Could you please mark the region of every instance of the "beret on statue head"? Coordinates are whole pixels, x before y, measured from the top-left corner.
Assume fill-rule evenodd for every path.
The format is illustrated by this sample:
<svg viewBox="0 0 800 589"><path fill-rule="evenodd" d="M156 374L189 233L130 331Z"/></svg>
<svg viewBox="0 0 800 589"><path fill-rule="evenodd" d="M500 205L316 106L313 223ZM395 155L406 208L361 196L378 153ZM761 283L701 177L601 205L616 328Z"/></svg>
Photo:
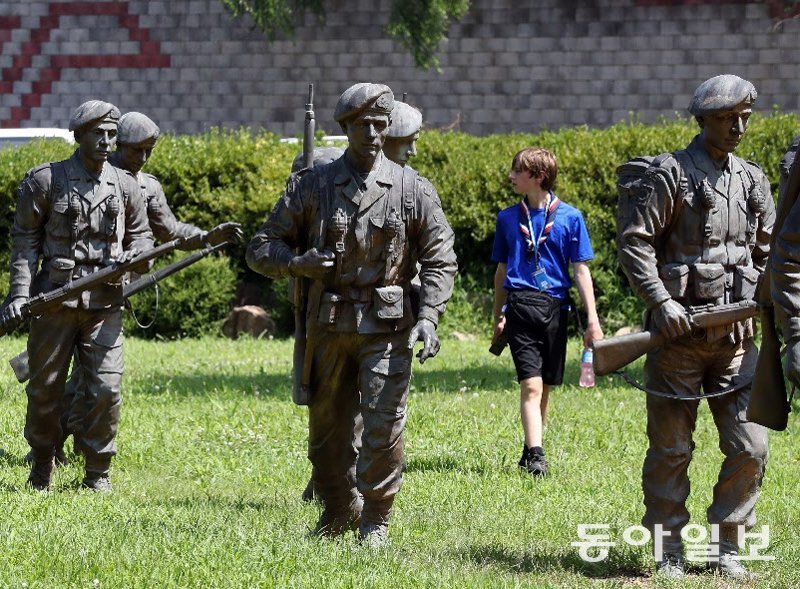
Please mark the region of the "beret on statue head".
<svg viewBox="0 0 800 589"><path fill-rule="evenodd" d="M125 114L120 118L118 128L118 142L122 144L131 145L136 145L148 140L156 141L160 134L160 129L150 118L143 114L138 112L130 112Z"/></svg>
<svg viewBox="0 0 800 589"><path fill-rule="evenodd" d="M390 116L394 103L394 97L390 88L384 84L364 83L358 83L345 90L339 99L335 107L334 118L337 122L341 123L360 114L365 111L381 115Z"/></svg>
<svg viewBox="0 0 800 589"><path fill-rule="evenodd" d="M70 118L68 130L73 131L77 131L89 124L98 121L118 123L120 116L120 112L118 108L112 104L107 102L96 100L90 100L77 107L73 112Z"/></svg>
<svg viewBox="0 0 800 589"><path fill-rule="evenodd" d="M422 125L422 115L420 111L404 102L399 101L395 101L391 115L392 121L387 133L387 137L394 138L400 138L409 137L419 132Z"/></svg>
<svg viewBox="0 0 800 589"><path fill-rule="evenodd" d="M688 109L693 116L700 116L730 109L745 101L751 104L756 100L757 93L753 84L735 75L726 74L713 77L705 81L696 89Z"/></svg>

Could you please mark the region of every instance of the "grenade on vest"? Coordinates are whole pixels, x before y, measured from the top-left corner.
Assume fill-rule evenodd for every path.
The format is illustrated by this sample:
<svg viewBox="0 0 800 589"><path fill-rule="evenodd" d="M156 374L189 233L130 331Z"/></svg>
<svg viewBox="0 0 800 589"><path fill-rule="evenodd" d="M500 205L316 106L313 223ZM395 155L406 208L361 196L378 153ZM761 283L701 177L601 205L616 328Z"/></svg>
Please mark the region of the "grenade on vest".
<svg viewBox="0 0 800 589"><path fill-rule="evenodd" d="M755 214L760 215L765 212L765 196L758 183L754 183L750 189L748 197L748 206Z"/></svg>
<svg viewBox="0 0 800 589"><path fill-rule="evenodd" d="M386 251L388 260L392 260L393 254L397 253L396 241L400 234L401 221L396 209L392 209L388 215L385 224L387 232Z"/></svg>
<svg viewBox="0 0 800 589"><path fill-rule="evenodd" d="M70 199L69 204L69 214L71 222L72 240L76 242L78 232L80 215L82 210L80 200L80 196L73 194Z"/></svg>

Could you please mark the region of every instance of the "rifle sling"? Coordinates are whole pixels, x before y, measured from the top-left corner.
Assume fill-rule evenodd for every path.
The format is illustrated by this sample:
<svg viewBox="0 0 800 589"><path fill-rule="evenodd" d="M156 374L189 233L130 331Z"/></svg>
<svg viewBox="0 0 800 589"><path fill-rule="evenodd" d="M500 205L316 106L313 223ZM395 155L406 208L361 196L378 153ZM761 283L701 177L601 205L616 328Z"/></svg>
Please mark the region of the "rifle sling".
<svg viewBox="0 0 800 589"><path fill-rule="evenodd" d="M129 298L124 298L124 304L131 314L138 327L142 329L148 329L153 326L154 323L157 318L158 314L160 299L160 290L157 282L153 282L153 286L155 293L155 306L152 317L148 323L144 324L140 321L135 311L133 304Z"/></svg>
<svg viewBox="0 0 800 589"><path fill-rule="evenodd" d="M621 377L631 386L648 394L659 397L673 400L690 401L706 399L723 396L730 393L737 392L751 385L752 381L752 377L748 380L742 383L733 384L718 391L711 393L705 393L701 395L677 395L672 393L668 393L651 389L641 384L623 370L619 370L612 373Z"/></svg>

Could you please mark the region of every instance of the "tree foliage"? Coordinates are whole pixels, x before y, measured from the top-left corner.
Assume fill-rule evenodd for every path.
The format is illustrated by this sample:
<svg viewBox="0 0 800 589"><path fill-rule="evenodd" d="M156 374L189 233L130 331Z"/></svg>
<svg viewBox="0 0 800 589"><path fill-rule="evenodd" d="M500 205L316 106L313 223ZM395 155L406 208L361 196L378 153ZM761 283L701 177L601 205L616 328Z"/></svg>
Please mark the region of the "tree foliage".
<svg viewBox="0 0 800 589"><path fill-rule="evenodd" d="M404 46L412 56L417 66L424 69L439 68L439 61L436 55L442 41L446 40L448 27L454 21L463 17L469 8L470 0L392 0L389 21L386 26L386 32ZM294 35L296 18L310 10L323 24L325 20L324 0L221 0L226 9L235 17L249 16L260 30L272 41L282 32L290 36Z"/></svg>

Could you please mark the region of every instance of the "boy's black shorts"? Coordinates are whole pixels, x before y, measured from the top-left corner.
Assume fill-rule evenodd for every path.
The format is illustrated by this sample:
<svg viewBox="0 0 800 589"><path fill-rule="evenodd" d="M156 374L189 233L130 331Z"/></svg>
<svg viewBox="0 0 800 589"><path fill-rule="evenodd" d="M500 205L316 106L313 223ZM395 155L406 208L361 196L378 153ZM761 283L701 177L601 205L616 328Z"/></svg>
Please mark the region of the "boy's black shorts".
<svg viewBox="0 0 800 589"><path fill-rule="evenodd" d="M562 308L564 301L538 291L509 291L507 299L505 331L519 381L532 377L541 376L545 385L552 385L562 384L566 357L568 308Z"/></svg>

